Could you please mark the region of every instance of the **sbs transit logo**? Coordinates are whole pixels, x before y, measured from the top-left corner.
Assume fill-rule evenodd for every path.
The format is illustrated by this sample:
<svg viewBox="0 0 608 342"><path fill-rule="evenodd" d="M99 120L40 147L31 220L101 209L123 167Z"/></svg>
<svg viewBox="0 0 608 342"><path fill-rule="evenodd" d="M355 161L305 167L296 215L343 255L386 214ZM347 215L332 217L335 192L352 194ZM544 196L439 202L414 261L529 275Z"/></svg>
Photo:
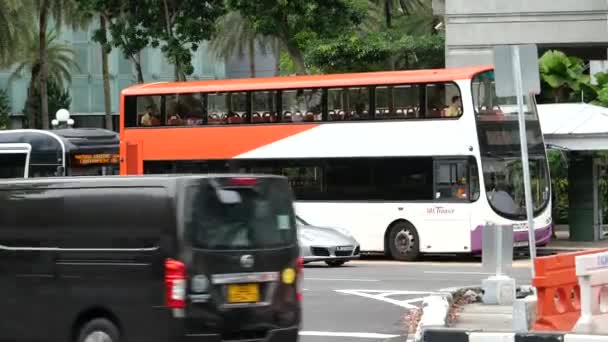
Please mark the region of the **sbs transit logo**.
<svg viewBox="0 0 608 342"><path fill-rule="evenodd" d="M440 206L437 206L428 208L427 209L426 213L430 215L450 215L455 213L455 209L451 208L447 208Z"/></svg>

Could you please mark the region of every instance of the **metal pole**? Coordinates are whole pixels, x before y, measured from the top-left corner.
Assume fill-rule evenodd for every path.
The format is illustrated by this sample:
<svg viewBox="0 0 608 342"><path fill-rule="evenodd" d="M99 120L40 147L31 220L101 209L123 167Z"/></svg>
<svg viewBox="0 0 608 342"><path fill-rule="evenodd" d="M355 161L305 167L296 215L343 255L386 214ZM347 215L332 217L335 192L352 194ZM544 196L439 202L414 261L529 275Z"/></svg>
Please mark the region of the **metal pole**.
<svg viewBox="0 0 608 342"><path fill-rule="evenodd" d="M528 225L529 244L530 256L533 261L536 256L535 235L533 212L532 192L531 188L527 139L527 135L524 110L523 97L523 84L521 72L520 53L518 46L510 48L513 54L513 70L517 100L517 104L519 121L519 127L521 150L522 165L523 171L526 210ZM532 278L535 276L534 267L531 267Z"/></svg>
<svg viewBox="0 0 608 342"><path fill-rule="evenodd" d="M503 273L503 262L504 264L503 255L504 251L503 250L503 241L502 230L501 226L497 225L493 225L494 231L496 235L496 239L495 241L497 245L495 247L496 254L497 260L496 258L497 263L496 270L496 276L501 276Z"/></svg>

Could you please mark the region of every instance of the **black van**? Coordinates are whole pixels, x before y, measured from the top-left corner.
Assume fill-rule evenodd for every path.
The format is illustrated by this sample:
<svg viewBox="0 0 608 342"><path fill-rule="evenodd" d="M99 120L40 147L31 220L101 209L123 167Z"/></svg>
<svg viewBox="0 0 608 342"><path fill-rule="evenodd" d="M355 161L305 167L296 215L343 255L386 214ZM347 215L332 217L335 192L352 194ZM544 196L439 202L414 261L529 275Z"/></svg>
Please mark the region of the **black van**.
<svg viewBox="0 0 608 342"><path fill-rule="evenodd" d="M301 296L299 290L302 263L299 254L292 194L286 178L277 176L222 175L52 178L27 180L9 180L0 184L0 340L81 342L154 341L297 341L301 318Z"/></svg>

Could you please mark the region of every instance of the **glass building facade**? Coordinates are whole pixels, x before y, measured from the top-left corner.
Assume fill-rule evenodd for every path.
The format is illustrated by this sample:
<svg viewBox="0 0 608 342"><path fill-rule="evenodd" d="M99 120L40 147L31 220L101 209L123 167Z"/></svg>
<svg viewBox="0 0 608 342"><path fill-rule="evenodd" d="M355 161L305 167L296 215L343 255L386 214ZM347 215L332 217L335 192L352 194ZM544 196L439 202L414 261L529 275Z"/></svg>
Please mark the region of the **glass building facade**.
<svg viewBox="0 0 608 342"><path fill-rule="evenodd" d="M100 45L93 41L93 34L98 25L94 21L87 30L73 30L67 27L63 29L57 41L72 47L75 60L78 64L80 70L72 70L72 82L69 89L72 100L70 111L76 127L104 127L104 98L101 54ZM247 58L242 59L237 57L227 58L228 62L214 57L209 51L207 42L201 44L198 50L193 55L194 73L188 78L194 80L217 79L228 77L248 77L247 73L241 71L249 66ZM121 50L114 48L109 56L110 82L112 94L112 110L117 124L120 91L136 82L135 70L132 62L124 57ZM12 123L11 128L21 128L23 120L23 110L27 96L27 90L30 79L29 71L25 71L11 82L8 81L14 69L0 70L0 89L7 89L10 98L12 111ZM147 48L140 53L144 79L145 82L174 81L174 66L168 63L159 49ZM267 67L274 65L274 56L258 53L256 58L262 69L257 72L257 76L269 76L275 72ZM56 113L49 113L52 119Z"/></svg>

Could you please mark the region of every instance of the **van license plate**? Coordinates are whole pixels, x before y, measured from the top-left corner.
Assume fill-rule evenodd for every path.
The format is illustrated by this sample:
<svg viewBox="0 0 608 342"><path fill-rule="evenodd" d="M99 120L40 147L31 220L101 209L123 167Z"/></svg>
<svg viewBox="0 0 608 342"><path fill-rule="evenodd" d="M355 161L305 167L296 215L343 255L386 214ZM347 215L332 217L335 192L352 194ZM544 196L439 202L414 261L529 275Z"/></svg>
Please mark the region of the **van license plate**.
<svg viewBox="0 0 608 342"><path fill-rule="evenodd" d="M253 303L259 301L259 289L258 284L228 284L228 303Z"/></svg>

